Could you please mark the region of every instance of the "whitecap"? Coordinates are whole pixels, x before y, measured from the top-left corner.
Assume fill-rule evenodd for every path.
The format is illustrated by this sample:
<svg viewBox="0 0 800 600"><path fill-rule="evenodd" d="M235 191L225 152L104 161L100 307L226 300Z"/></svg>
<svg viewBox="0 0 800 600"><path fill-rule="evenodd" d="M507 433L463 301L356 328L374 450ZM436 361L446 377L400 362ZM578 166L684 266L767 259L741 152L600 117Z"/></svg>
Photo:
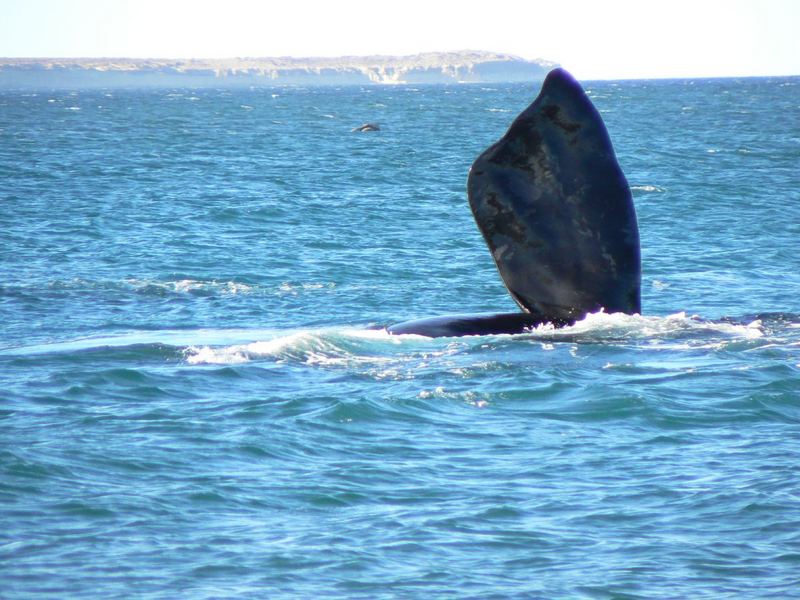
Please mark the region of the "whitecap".
<svg viewBox="0 0 800 600"><path fill-rule="evenodd" d="M159 290L176 293L189 293L201 291L228 295L245 294L253 291L254 287L244 283L233 281L218 281L214 280L208 281L190 279L172 280L155 280L130 278L123 281L138 291Z"/></svg>
<svg viewBox="0 0 800 600"><path fill-rule="evenodd" d="M317 330L302 330L284 333L270 339L218 347L194 345L185 349L184 354L187 364L238 364L254 360L268 360L322 366L354 366L359 364L370 366L386 365L395 359L391 356L382 356L370 341L375 340L386 340L390 335L384 330L350 330L321 329ZM378 372L373 374L382 375Z"/></svg>
<svg viewBox="0 0 800 600"><path fill-rule="evenodd" d="M238 364L247 362L251 359L236 349L228 350L219 350L208 347L195 347L193 346L186 349L184 353L189 364Z"/></svg>
<svg viewBox="0 0 800 600"><path fill-rule="evenodd" d="M323 283L315 282L310 282L295 284L288 282L282 282L278 288L278 293L282 295L289 295L296 296L305 291L310 291L334 288L335 284L332 282Z"/></svg>
<svg viewBox="0 0 800 600"><path fill-rule="evenodd" d="M417 395L418 398L424 400L435 399L457 401L461 401L477 408L486 408L489 404L490 395L472 390L462 391L458 390L454 391L450 391L442 386L437 386L432 389L423 389Z"/></svg>
<svg viewBox="0 0 800 600"><path fill-rule="evenodd" d="M647 340L653 343L677 338L696 337L696 341L701 344L709 341L709 334L713 336L721 335L727 338L754 339L763 337L762 322L757 320L744 324L740 324L723 321L707 321L695 316L688 316L684 311L663 317L655 316L630 315L621 313L608 314L602 311L595 313L591 313L571 326L557 328L548 322L531 329L530 334L535 337L545 337L550 340L591 341L612 341L616 339L631 340ZM713 338L715 343L720 340Z"/></svg>

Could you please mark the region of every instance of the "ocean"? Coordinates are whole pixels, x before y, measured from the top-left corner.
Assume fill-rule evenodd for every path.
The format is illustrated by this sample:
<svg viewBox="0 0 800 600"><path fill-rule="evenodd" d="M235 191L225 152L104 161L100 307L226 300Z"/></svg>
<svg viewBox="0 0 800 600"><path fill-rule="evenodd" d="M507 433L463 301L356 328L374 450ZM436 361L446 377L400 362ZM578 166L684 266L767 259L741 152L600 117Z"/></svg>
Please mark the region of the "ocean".
<svg viewBox="0 0 800 600"><path fill-rule="evenodd" d="M524 335L439 338L388 335L383 327L407 319L456 313L515 311L466 203L465 182L470 164L537 95L539 84L313 88L3 91L0 104L0 598L800 598L800 78L735 79L586 82L585 87L604 118L634 196L643 248L642 316L598 313L562 330L544 326ZM364 122L379 123L380 132L351 132Z"/></svg>

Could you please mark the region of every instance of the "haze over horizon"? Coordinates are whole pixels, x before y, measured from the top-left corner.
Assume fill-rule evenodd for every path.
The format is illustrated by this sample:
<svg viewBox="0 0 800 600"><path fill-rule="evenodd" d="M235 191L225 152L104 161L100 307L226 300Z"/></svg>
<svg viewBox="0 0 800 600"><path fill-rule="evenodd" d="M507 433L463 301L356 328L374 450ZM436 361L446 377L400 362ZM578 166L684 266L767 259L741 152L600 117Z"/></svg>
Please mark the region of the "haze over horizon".
<svg viewBox="0 0 800 600"><path fill-rule="evenodd" d="M0 57L79 58L118 57L141 58L178 58L396 56L467 49L512 54L528 59L540 58L560 63L577 77L587 79L800 75L800 48L796 33L800 28L800 3L787 0L689 2L685 0L642 2L621 0L600 4L581 0L566 0L556 7L544 2L497 2L487 8L485 3L447 1L436 3L408 0L401 9L355 0L324 4L301 0L280 7L244 0L228 0L222 9L216 4L177 0L169 3L145 0L108 3L97 0L76 0L67 4L53 0L5 0L0 5Z"/></svg>

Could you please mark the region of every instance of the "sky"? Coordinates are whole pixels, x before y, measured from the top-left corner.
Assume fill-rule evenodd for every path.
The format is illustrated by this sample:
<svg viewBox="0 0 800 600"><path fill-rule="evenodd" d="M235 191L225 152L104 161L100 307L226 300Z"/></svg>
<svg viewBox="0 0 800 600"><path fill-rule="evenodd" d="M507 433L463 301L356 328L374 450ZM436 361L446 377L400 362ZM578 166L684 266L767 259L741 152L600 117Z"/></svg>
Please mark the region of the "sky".
<svg viewBox="0 0 800 600"><path fill-rule="evenodd" d="M602 79L779 75L800 75L800 0L546 0L506 1L396 0L392 2L351 0L312 2L308 0L229 0L212 2L175 0L0 0L0 57L77 57L214 58L278 56L403 55L429 51L482 50L513 54L528 59L541 58L557 62L581 79Z"/></svg>

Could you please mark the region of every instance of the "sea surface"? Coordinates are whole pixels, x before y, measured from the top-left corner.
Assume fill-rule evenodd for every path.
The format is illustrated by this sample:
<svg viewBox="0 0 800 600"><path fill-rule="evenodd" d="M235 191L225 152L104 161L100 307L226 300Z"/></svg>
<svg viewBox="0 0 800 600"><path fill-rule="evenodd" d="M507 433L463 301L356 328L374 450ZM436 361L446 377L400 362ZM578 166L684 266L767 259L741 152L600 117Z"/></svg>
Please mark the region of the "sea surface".
<svg viewBox="0 0 800 600"><path fill-rule="evenodd" d="M193 89L0 92L0 598L800 598L800 78L753 79L589 82L584 85L605 120L636 201L643 255L643 316L595 314L564 330L542 327L524 335L445 338L388 335L382 327L403 320L449 313L515 311L466 204L465 181L470 163L538 93L538 84L198 90ZM380 124L378 132L350 132L365 121Z"/></svg>

